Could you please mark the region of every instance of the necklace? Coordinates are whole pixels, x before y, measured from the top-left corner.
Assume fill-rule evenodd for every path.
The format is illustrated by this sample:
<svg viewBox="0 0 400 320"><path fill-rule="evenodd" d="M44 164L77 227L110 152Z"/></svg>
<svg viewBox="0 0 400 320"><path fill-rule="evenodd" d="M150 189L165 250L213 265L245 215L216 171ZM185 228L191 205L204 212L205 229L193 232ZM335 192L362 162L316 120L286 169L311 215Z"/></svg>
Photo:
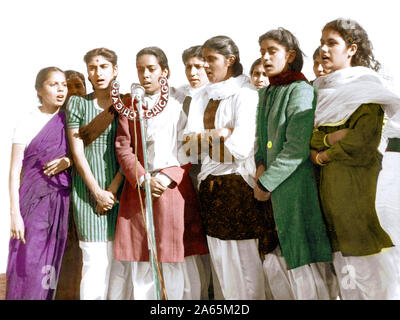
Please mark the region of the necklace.
<svg viewBox="0 0 400 320"><path fill-rule="evenodd" d="M139 108L137 106L138 102L136 99L132 99L130 94L124 96L123 102L120 97L119 90L120 86L118 81L113 81L111 88L111 97L113 102L113 106L118 113L126 117L130 120L140 119L136 110ZM149 119L155 116L163 111L167 105L169 97L169 87L167 79L164 77L159 78L160 87L161 85L160 95L156 103L153 108L149 109L144 104L142 107L144 111L144 118ZM132 106L132 101L133 103L133 109Z"/></svg>

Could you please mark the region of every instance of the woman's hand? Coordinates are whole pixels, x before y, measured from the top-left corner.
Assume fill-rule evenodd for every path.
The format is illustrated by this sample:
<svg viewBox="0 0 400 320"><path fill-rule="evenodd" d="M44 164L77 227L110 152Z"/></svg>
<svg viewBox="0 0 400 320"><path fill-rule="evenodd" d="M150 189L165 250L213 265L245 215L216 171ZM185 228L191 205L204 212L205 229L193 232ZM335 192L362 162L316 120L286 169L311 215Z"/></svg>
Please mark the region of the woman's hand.
<svg viewBox="0 0 400 320"><path fill-rule="evenodd" d="M19 240L23 243L25 244L25 232L24 223L22 218L20 214L13 214L15 215L11 215L11 239L15 239Z"/></svg>
<svg viewBox="0 0 400 320"><path fill-rule="evenodd" d="M110 210L113 206L117 200L116 196L110 191L106 190L102 190L96 194L95 197L97 201L96 210L97 213L101 215L106 214L106 212Z"/></svg>
<svg viewBox="0 0 400 320"><path fill-rule="evenodd" d="M47 163L43 166L43 170L44 174L50 177L55 175L65 170L71 166L72 162L69 157L64 157L56 159L55 159Z"/></svg>
<svg viewBox="0 0 400 320"><path fill-rule="evenodd" d="M310 152L310 159L313 163L317 165L322 166L330 162L330 160L328 156L326 151L323 151L319 152L313 149L311 149Z"/></svg>
<svg viewBox="0 0 400 320"><path fill-rule="evenodd" d="M270 192L266 192L260 189L260 188L257 184L254 188L254 196L256 200L265 202L266 201L270 199Z"/></svg>
<svg viewBox="0 0 400 320"><path fill-rule="evenodd" d="M326 164L330 162L331 160L328 156L327 152L325 151L323 151L318 153L318 157L319 161L323 164Z"/></svg>
<svg viewBox="0 0 400 320"><path fill-rule="evenodd" d="M163 193L167 188L168 187L164 185L161 180L155 177L151 177L150 181L150 185L152 197L154 199L158 199Z"/></svg>
<svg viewBox="0 0 400 320"><path fill-rule="evenodd" d="M265 170L265 165L261 164L257 166L257 168L255 177L255 181L256 183L263 174Z"/></svg>

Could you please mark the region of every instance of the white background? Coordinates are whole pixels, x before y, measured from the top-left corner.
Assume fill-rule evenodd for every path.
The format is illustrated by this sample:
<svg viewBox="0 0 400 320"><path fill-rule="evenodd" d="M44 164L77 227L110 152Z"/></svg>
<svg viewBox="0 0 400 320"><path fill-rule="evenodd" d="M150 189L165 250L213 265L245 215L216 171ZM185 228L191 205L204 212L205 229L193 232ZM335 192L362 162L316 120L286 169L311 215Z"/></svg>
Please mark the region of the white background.
<svg viewBox="0 0 400 320"><path fill-rule="evenodd" d="M54 65L64 69L74 69L86 74L83 56L88 50L103 46L114 50L119 58L119 79L122 93L126 93L132 82L137 82L135 66L135 55L141 48L154 45L162 48L168 56L171 72L170 85L179 86L185 83L184 67L181 61L181 51L192 45L201 44L211 36L226 35L232 38L240 49L241 60L247 74L253 61L259 57L258 37L267 31L281 26L291 30L297 37L306 56L303 72L312 81L312 55L319 42L322 27L328 22L339 17L355 19L366 29L374 46L377 59L384 65L384 73L391 78L397 90L400 83L399 44L400 19L396 1L344 0L323 1L319 0L248 0L244 1L224 0L181 1L175 0L145 0L140 2L136 0L70 0L66 1L52 0L14 0L0 2L0 94L1 100L0 153L0 274L6 271L9 233L9 212L8 179L12 132L21 114L38 105L34 85L36 74L41 68Z"/></svg>

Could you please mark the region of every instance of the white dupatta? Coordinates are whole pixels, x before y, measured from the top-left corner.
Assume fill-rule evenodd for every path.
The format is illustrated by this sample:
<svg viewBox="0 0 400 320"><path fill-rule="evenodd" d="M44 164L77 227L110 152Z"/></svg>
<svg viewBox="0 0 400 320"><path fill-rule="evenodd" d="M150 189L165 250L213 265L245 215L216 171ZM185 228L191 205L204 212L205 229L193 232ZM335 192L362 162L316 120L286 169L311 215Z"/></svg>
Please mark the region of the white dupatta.
<svg viewBox="0 0 400 320"><path fill-rule="evenodd" d="M398 136L400 133L400 126L395 124L400 122L400 97L389 89L384 80L374 71L365 67L349 67L351 68L342 69L315 80L313 84L318 88L318 96L314 122L314 127L325 126L338 126L346 122L349 117L353 114L360 105L367 103L373 103L380 104L383 108L387 117L389 118L389 124L393 124Z"/></svg>

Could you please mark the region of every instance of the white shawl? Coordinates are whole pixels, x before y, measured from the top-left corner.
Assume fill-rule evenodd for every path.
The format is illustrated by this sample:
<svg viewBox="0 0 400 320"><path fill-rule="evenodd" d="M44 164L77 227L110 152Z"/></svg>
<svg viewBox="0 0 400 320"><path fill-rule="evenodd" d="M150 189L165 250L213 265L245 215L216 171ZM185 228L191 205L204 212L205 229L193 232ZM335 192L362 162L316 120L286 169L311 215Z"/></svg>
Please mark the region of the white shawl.
<svg viewBox="0 0 400 320"><path fill-rule="evenodd" d="M314 123L314 127L323 126L337 126L345 123L360 105L367 103L375 103L381 105L389 119L400 119L399 113L400 101L400 97L389 89L384 80L374 71L368 68L362 67L349 67L351 68L342 69L315 80L313 84L318 88L318 97Z"/></svg>
<svg viewBox="0 0 400 320"><path fill-rule="evenodd" d="M207 106L209 99L218 100L222 100L235 95L241 88L246 87L251 88L250 80L246 75L241 75L237 77L232 77L227 80L221 82L213 83L209 83L203 87L198 90L193 97L191 104L187 125L184 133L187 134L195 133L204 132L204 127L203 120L204 112Z"/></svg>
<svg viewBox="0 0 400 320"><path fill-rule="evenodd" d="M232 163L226 162L218 162L211 159L207 153L202 161L201 171L198 176L199 183L210 175L240 174L243 178L251 187L255 186L254 178L256 169L254 159L256 124L256 115L258 100L258 94L256 90L252 88L249 78L243 74L218 83L210 83L200 89L193 97L190 107L187 124L184 133L188 135L205 132L203 119L205 110L210 99L216 100L220 100L214 123L216 129L226 127L234 128L232 135L225 140L225 146L236 160Z"/></svg>

